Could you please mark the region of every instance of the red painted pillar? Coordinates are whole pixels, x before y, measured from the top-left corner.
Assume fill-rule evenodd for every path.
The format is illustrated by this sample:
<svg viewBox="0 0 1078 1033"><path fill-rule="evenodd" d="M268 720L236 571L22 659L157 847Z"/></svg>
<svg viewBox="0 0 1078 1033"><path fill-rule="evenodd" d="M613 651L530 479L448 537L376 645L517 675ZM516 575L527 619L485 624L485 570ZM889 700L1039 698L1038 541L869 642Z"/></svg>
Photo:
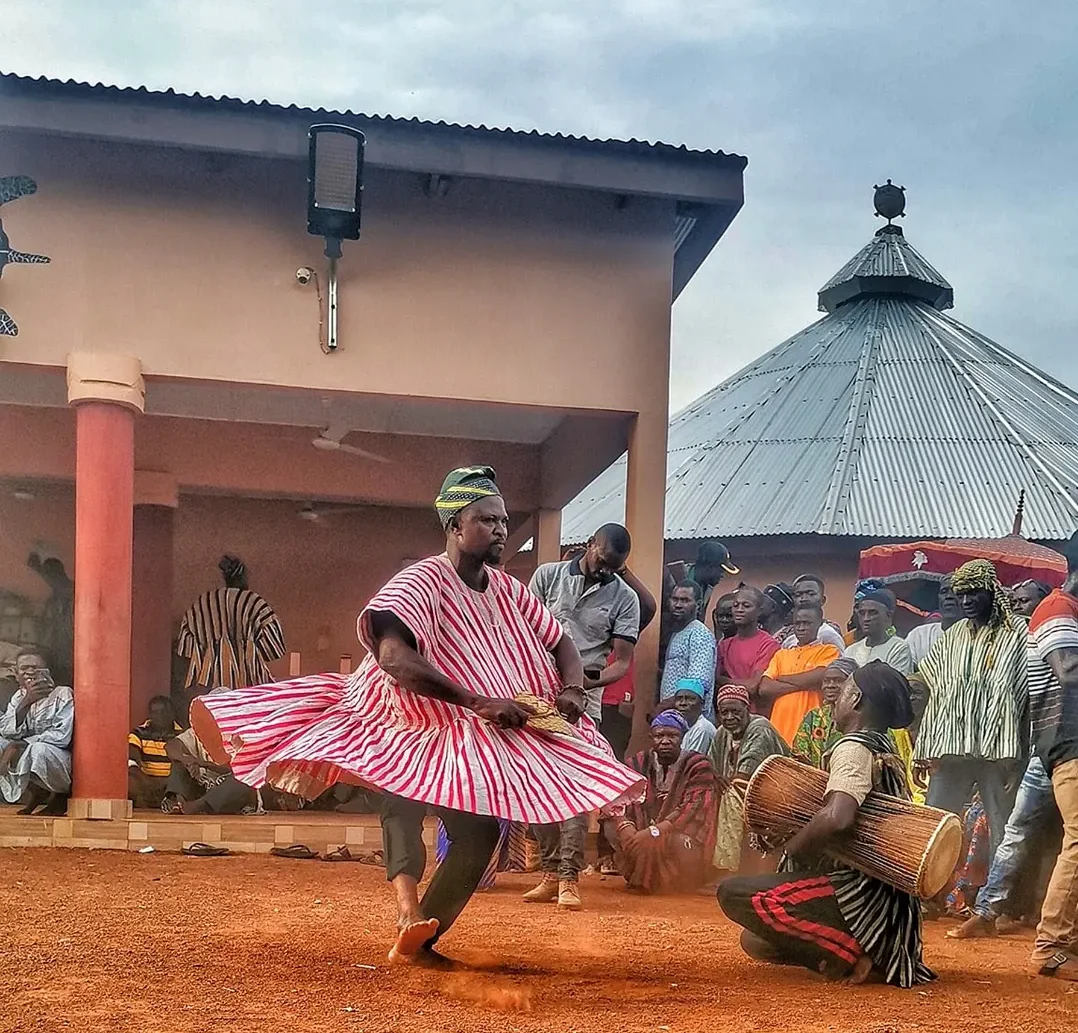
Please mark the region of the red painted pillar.
<svg viewBox="0 0 1078 1033"><path fill-rule="evenodd" d="M156 695L169 695L172 665L172 626L174 509L169 504L143 504L138 491L133 516L133 544L130 723L132 727L147 719L149 700Z"/></svg>
<svg viewBox="0 0 1078 1033"><path fill-rule="evenodd" d="M77 818L117 819L131 816L127 797L127 735L129 731L132 598L132 539L135 419L142 406L142 379L138 361L124 356L87 354L68 357L68 398L76 407L75 626L75 737L73 747L73 792L68 813Z"/></svg>

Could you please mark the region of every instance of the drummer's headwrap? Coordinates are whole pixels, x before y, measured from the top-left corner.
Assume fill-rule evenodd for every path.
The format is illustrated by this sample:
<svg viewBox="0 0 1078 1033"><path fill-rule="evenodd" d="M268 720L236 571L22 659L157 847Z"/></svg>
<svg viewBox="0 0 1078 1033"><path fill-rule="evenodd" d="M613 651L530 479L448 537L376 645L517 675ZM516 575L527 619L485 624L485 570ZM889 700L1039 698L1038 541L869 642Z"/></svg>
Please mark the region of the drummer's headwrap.
<svg viewBox="0 0 1078 1033"><path fill-rule="evenodd" d="M682 735L687 733L689 729L689 725L685 719L681 714L674 710L667 710L661 712L655 716L651 723L651 729L663 727L678 729Z"/></svg>
<svg viewBox="0 0 1078 1033"><path fill-rule="evenodd" d="M874 711L883 721L886 728L905 728L915 719L910 700L909 684L904 675L889 665L879 660L874 660L853 672L853 680Z"/></svg>
<svg viewBox="0 0 1078 1033"><path fill-rule="evenodd" d="M952 577L952 591L957 595L981 590L991 592L993 596L993 608L989 622L990 626L997 627L1003 623L1011 611L1010 602L997 576L995 568L992 563L984 559L975 559L964 564L955 571Z"/></svg>
<svg viewBox="0 0 1078 1033"><path fill-rule="evenodd" d="M435 502L435 507L443 528L447 528L457 514L468 506L484 498L502 495L496 483L496 473L490 466L473 466L453 470L446 476Z"/></svg>
<svg viewBox="0 0 1078 1033"><path fill-rule="evenodd" d="M727 684L718 689L715 701L719 704L734 701L743 703L747 708L750 707L750 695L748 690L745 686L734 684Z"/></svg>

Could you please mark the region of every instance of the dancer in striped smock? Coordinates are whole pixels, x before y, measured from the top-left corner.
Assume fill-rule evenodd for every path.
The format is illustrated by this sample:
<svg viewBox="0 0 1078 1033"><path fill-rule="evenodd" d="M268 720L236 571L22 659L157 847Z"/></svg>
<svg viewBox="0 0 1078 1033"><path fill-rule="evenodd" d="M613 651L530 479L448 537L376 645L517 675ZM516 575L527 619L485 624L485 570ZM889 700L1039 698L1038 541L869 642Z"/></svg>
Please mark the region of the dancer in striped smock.
<svg viewBox="0 0 1078 1033"><path fill-rule="evenodd" d="M841 690L834 706L835 721L843 735L829 755L829 780L821 808L785 845L786 861L780 874L730 878L719 885L719 902L726 915L743 927L741 946L752 957L772 963L802 965L832 978L848 977L855 984L873 977L905 988L936 978L922 961L922 926L919 900L855 869L818 856L830 837L842 834L852 826L862 803L873 789L908 799L905 769L893 752L889 728L907 726L913 718L905 676L877 660L854 671Z"/></svg>
<svg viewBox="0 0 1078 1033"><path fill-rule="evenodd" d="M432 946L457 918L476 889L499 839L499 819L547 825L639 795L643 778L617 762L585 711L581 655L552 615L522 583L496 568L507 539L508 516L490 467L470 467L449 473L435 504L446 534L446 553L420 561L396 575L367 605L358 620L359 639L369 652L353 676L327 674L202 698L192 707L192 722L207 749L228 756L235 776L254 786L264 783L311 798L336 781L375 787L384 793L382 824L387 876L396 893L399 911L398 936L389 958L435 964L442 960ZM421 832L428 809L439 817L451 842L421 902L416 889L427 860ZM540 703L564 715L557 733L528 723ZM536 705L515 701L529 695Z"/></svg>
<svg viewBox="0 0 1078 1033"><path fill-rule="evenodd" d="M182 618L176 651L189 661L184 688L243 687L262 684L272 680L267 664L284 656L285 646L281 625L273 609L262 596L248 587L247 569L241 559L225 555L218 564L226 586L205 593L194 602Z"/></svg>

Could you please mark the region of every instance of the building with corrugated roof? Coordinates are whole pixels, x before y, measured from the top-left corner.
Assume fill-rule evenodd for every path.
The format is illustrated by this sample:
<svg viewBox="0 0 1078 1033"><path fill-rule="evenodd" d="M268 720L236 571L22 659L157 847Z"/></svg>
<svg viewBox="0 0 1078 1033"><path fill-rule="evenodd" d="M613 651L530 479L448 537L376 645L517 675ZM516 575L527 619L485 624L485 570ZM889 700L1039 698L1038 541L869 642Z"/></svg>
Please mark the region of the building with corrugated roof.
<svg viewBox="0 0 1078 1033"><path fill-rule="evenodd" d="M1019 491L1026 489L1025 535L1046 542L1068 538L1078 525L1078 393L946 313L955 300L951 286L890 221L819 292L819 309L826 314L677 413L670 422L665 527L668 558L692 558L699 539L722 539L751 583L788 579L808 570L828 578L831 616L844 617L860 550L872 544L908 539L997 537L1010 532ZM608 469L565 510L563 540L578 542L603 522L622 519L625 460Z"/></svg>
<svg viewBox="0 0 1078 1033"><path fill-rule="evenodd" d="M635 474L629 509L642 577L660 582L671 303L743 205L744 157L657 144L594 140L128 88L0 75L0 309L0 586L40 608L49 590L26 559L58 558L74 576L74 685L78 706L73 815L107 818L127 813L127 734L153 694L168 690L174 626L193 599L220 583L216 565L222 552L239 555L281 619L290 656L274 661L274 676L352 667L360 658L355 618L378 587L410 560L445 548L432 503L447 469L481 463L495 466L515 530L535 525L540 556L559 557L559 512L583 487L627 449ZM362 240L347 239L338 265L329 264L330 242L308 232L308 182L332 191L333 211L362 214ZM310 168L310 126L330 122L366 134L362 194L356 195L356 161ZM655 670L658 628L640 641L638 667Z"/></svg>

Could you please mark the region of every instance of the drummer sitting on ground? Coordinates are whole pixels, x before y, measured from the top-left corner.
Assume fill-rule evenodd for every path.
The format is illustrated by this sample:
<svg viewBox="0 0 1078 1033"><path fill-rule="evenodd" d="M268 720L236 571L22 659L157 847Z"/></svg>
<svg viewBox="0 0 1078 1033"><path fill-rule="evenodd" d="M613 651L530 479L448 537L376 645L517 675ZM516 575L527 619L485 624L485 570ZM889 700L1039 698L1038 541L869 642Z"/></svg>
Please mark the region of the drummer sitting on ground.
<svg viewBox="0 0 1078 1033"><path fill-rule="evenodd" d="M827 859L812 863L832 838L850 830L869 791L909 798L904 771L893 755L888 728L908 726L912 718L907 682L903 675L878 660L857 670L845 683L835 704L834 719L843 735L832 751L826 795L817 813L786 844L785 872L774 875L729 878L718 887L719 904L728 917L744 927L740 944L751 957L772 963L802 965L832 978L849 977L851 982L862 983L871 976L904 988L936 978L922 962L921 915L918 899L861 872Z"/></svg>

